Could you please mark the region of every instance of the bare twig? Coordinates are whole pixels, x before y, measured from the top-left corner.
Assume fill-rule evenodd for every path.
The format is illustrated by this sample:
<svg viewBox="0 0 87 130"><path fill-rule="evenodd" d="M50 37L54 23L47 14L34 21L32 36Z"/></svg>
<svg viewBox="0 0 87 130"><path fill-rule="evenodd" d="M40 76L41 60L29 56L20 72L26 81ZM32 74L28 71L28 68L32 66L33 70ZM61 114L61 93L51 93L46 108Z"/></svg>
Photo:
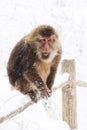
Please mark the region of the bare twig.
<svg viewBox="0 0 87 130"><path fill-rule="evenodd" d="M24 110L35 103L33 101L29 101L21 105L17 108L15 110L13 110L6 113L6 114L3 115L1 112L4 111L3 109L5 109L6 112L6 109L3 106L2 111L0 110L0 123L3 123L5 121L12 118L13 117L21 113L21 112L23 112ZM61 84L61 85L59 85L58 87L54 87L53 92L54 92L59 89L63 87L69 83L67 82ZM38 101L41 100L41 97L38 98ZM9 101L10 102L10 100ZM23 99L22 99L23 100ZM8 105L8 104L7 104ZM9 107L9 106L8 107Z"/></svg>
<svg viewBox="0 0 87 130"><path fill-rule="evenodd" d="M87 87L87 83L81 80L77 80L76 83L77 86L83 87Z"/></svg>

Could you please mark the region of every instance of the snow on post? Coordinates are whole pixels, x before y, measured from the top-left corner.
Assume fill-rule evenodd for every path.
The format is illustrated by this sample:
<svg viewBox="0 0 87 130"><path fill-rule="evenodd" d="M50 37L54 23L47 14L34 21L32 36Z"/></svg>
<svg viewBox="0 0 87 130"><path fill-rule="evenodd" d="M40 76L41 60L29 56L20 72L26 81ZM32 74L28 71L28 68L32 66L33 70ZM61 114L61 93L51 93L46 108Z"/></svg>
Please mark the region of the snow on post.
<svg viewBox="0 0 87 130"><path fill-rule="evenodd" d="M77 107L76 100L76 79L75 75L76 77L75 70L75 61L73 60L64 60L62 63L62 73L66 73L65 72L69 73L70 76L69 77L68 85L64 85L66 86L62 88L62 100L63 100L62 102L63 106L62 104L63 111L62 116L63 114L63 120L67 122L69 125L71 129L76 129L77 127L77 116L76 107L77 109L76 105Z"/></svg>

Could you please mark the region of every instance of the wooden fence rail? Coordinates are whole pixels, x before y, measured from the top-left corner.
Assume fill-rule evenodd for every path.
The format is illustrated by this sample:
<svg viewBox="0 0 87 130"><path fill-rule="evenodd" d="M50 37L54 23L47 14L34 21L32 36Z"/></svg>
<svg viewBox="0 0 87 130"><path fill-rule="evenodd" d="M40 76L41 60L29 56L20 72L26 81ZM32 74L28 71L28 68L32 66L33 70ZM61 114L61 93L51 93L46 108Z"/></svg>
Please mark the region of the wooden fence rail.
<svg viewBox="0 0 87 130"><path fill-rule="evenodd" d="M62 114L63 120L67 122L69 125L71 129L77 129L77 107L76 92L76 86L87 87L87 83L83 81L79 80L76 81L76 77L75 62L74 60L63 60L62 64L62 68L61 70L62 74L65 73L69 73L69 76L66 82L64 82L58 86L53 89L53 91L55 91L60 88L62 89ZM28 107L33 104L34 104L34 102L27 100L29 101L27 101L23 104L18 106L20 107L16 108L15 108L10 111L7 112L7 109L9 109L9 107L8 103L4 105L7 105L5 106L1 109L0 110L0 123L1 123L15 116L23 111ZM14 99L11 99L13 103L14 103ZM42 99L39 96L38 100ZM17 101L16 99L15 101ZM9 102L11 102L10 100Z"/></svg>

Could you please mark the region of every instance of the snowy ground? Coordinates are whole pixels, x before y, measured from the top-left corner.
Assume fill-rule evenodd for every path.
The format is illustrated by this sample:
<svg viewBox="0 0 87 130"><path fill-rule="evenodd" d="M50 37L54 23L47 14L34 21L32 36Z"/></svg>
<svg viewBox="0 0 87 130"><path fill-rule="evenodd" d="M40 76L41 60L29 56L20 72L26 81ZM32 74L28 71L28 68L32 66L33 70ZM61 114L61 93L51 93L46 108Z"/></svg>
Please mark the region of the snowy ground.
<svg viewBox="0 0 87 130"><path fill-rule="evenodd" d="M60 41L62 45L63 49L63 54L62 59L75 59L76 63L76 77L77 79L81 79L85 81L87 81L87 74L86 76L87 68L87 59L86 61L87 53L87 47L86 43L87 39L86 33L87 35L87 1L85 0L46 0L48 1L42 0L6 0L0 1L0 54L0 89L0 108L10 98L15 95L15 92L10 90L10 85L8 81L6 70L6 66L9 56L10 53L15 44L25 35L30 32L33 28L41 24L49 24L53 26L58 30L60 37ZM62 105L61 98L61 90L58 90L58 91L54 93L52 97L50 98L46 107L44 108L45 101L38 102L37 104L30 107L18 116L2 124L0 124L0 130L5 130L9 129L16 130L23 130L27 129L36 130L43 130L47 129L54 130L69 130L68 125L64 122L62 120L62 115L61 117L62 110L61 103ZM83 101L85 101L87 97L87 88L82 88L78 87L77 90L77 100L78 130L87 130L87 103ZM55 85L57 85L58 77L57 75L56 78ZM9 110L11 107L13 106L9 106Z"/></svg>

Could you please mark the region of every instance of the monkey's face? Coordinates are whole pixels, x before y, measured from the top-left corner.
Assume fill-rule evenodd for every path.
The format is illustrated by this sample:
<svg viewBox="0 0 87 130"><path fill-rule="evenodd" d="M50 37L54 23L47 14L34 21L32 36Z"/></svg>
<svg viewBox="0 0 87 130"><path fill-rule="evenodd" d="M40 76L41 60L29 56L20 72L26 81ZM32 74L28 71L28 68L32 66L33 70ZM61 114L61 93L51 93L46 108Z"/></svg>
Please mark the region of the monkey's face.
<svg viewBox="0 0 87 130"><path fill-rule="evenodd" d="M51 37L43 37L41 36L37 37L35 45L36 49L35 48L36 52L36 53L38 57L41 61L47 62L51 62L53 59L58 53L58 50L59 46L58 48L59 45L57 37L54 35L49 36Z"/></svg>
<svg viewBox="0 0 87 130"><path fill-rule="evenodd" d="M53 27L45 25L43 25L38 27L34 30L33 30L29 38L29 40L33 41L30 43L33 43L32 46L33 47L35 52L36 52L37 57L42 61L47 62L52 62L52 61L56 55L58 55L59 52L61 47L60 46L58 39L58 35L56 31Z"/></svg>

